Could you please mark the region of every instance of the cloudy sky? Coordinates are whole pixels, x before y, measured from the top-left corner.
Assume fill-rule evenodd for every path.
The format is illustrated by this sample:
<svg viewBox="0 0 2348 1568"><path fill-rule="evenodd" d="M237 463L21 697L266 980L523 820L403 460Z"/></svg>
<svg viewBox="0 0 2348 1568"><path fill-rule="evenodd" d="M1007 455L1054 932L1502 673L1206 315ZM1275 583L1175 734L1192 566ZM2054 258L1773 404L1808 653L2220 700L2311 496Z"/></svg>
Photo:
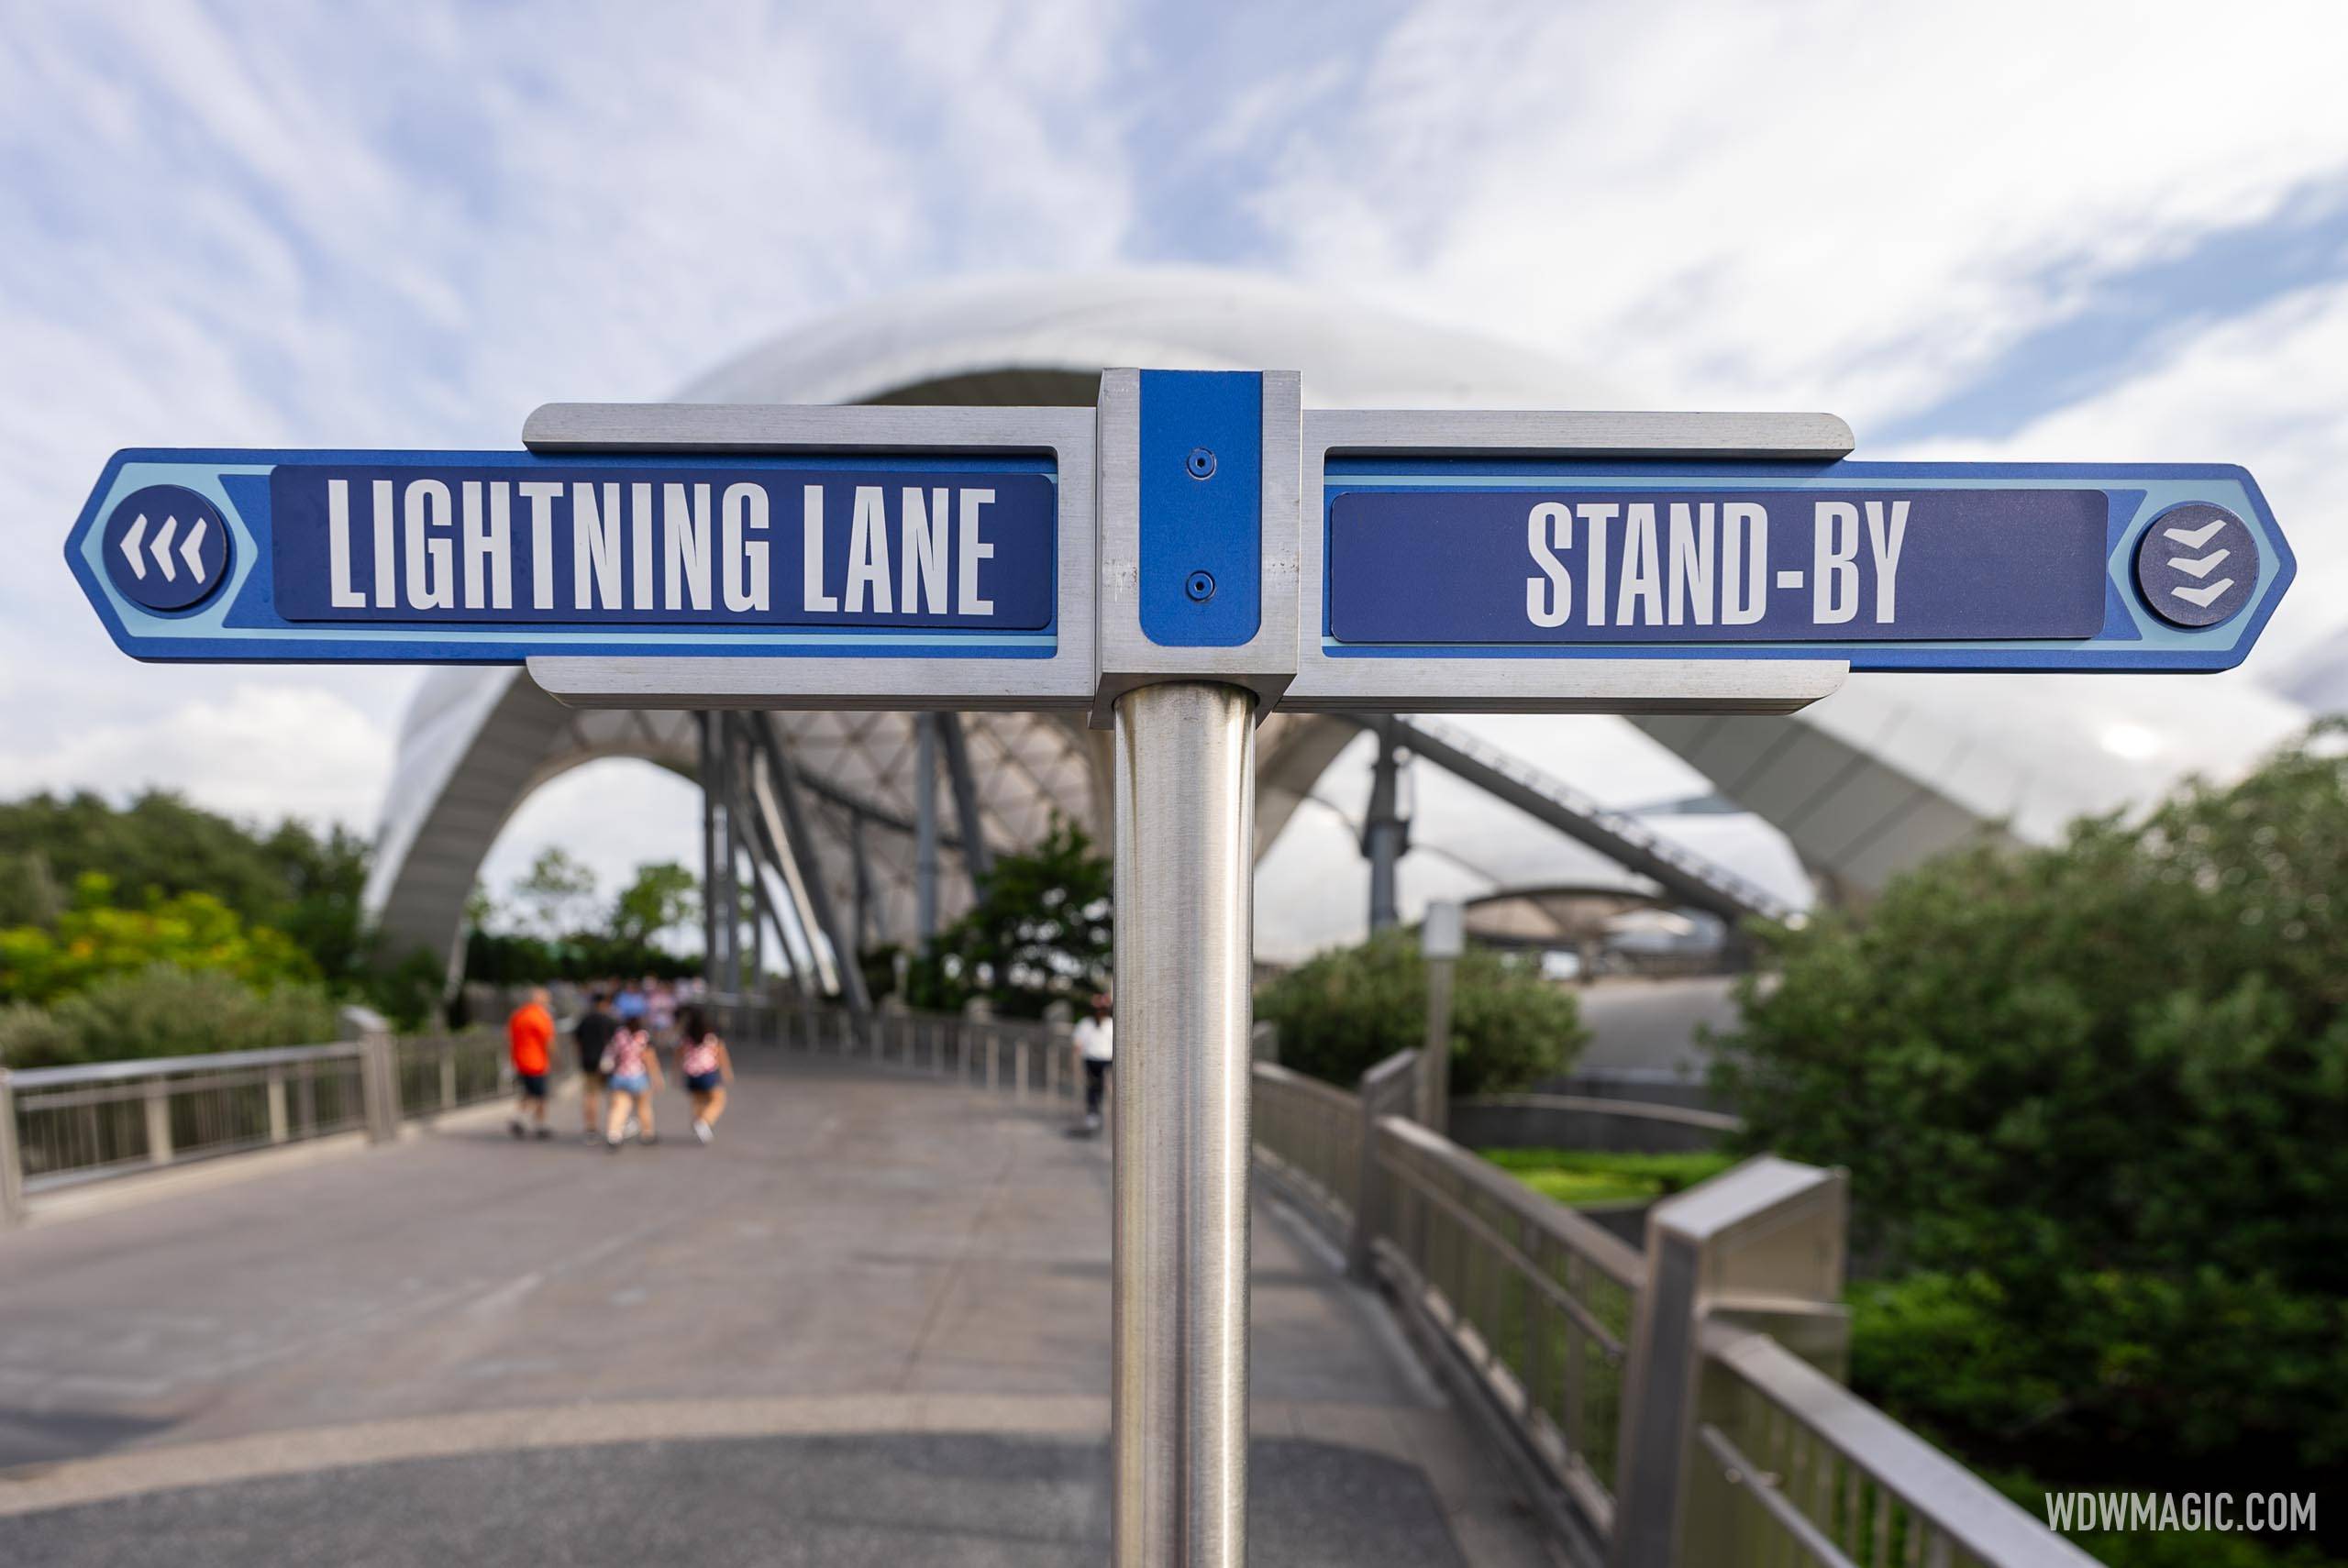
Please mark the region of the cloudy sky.
<svg viewBox="0 0 2348 1568"><path fill-rule="evenodd" d="M2324 481L2348 466L2348 18L2337 5L1400 4L1203 5L441 5L94 4L11 6L0 31L0 525L11 551L0 585L0 790L168 783L221 808L371 823L410 673L136 667L113 650L64 574L57 542L108 451L126 445L507 446L540 400L660 397L741 348L847 304L952 279L1182 263L1264 271L1597 365L1654 406L1832 408L1855 422L1866 454L2224 459L2251 465L2300 544L2305 575L2258 657L2277 680L2322 640L2348 588L2348 513ZM685 847L689 805L678 786L615 766L570 778L529 807L497 857L502 868L551 836L591 842L610 867ZM1634 799L1669 773L1633 768L1585 785Z"/></svg>

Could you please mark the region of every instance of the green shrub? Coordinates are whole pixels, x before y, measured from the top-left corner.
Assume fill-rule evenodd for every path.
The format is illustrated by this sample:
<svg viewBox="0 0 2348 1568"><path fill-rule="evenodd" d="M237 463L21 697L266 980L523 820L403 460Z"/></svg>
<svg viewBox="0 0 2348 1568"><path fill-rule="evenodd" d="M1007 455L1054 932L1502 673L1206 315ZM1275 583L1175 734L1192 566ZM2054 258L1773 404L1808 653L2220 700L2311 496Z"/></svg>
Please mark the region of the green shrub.
<svg viewBox="0 0 2348 1568"><path fill-rule="evenodd" d="M1056 1001L1067 1002L1081 1016L1091 998L1111 983L1113 945L1113 884L1110 860L1094 850L1088 835L1071 823L1058 818L1031 850L997 856L972 908L937 934L927 953L915 955L905 976L907 1001L916 1009L958 1012L972 999L983 999L1002 1016L1038 1018Z"/></svg>
<svg viewBox="0 0 2348 1568"><path fill-rule="evenodd" d="M1992 1441L2063 1441L2116 1466L2194 1455L2314 1468L2348 1458L2348 767L2324 737L2280 755L2236 786L2191 786L2137 824L2109 817L2079 823L2058 846L2018 852L1984 845L1948 855L1897 879L1866 913L1763 934L1776 959L1776 985L1746 984L1741 1029L1722 1043L1718 1085L1745 1117L1744 1145L1850 1169L1864 1257L1945 1277L1905 1286L1897 1307L1910 1373L1888 1349L1861 1356L1862 1377L1896 1404Z"/></svg>
<svg viewBox="0 0 2348 1568"><path fill-rule="evenodd" d="M0 1066L23 1068L61 1065L85 1060L77 1038L48 1010L27 1002L0 1003Z"/></svg>
<svg viewBox="0 0 2348 1568"><path fill-rule="evenodd" d="M0 804L0 926L50 925L69 901L66 893L94 873L119 890L127 908L185 893L204 893L220 900L246 924L284 933L308 955L321 974L336 979L358 971L363 946L359 911L368 854L365 839L339 826L320 834L290 818L271 827L232 821L166 792L150 791L119 807L91 792L61 797L43 793Z"/></svg>
<svg viewBox="0 0 2348 1568"><path fill-rule="evenodd" d="M1350 1086L1369 1067L1397 1051L1423 1044L1427 1010L1426 971L1414 931L1380 933L1360 945L1324 953L1259 989L1255 1014L1278 1025L1282 1065L1329 1082ZM1471 946L1456 966L1452 1013L1451 1092L1459 1096L1516 1089L1565 1070L1589 1039L1572 995L1541 977L1536 963Z"/></svg>
<svg viewBox="0 0 2348 1568"><path fill-rule="evenodd" d="M247 985L260 988L318 978L318 967L292 939L267 926L249 925L222 900L204 891L153 897L140 909L119 908L112 902L113 887L105 877L90 873L77 884L73 906L59 913L51 924L0 928L0 997L45 1003L111 977L136 974L160 965L183 969L222 972Z"/></svg>
<svg viewBox="0 0 2348 1568"><path fill-rule="evenodd" d="M226 974L157 966L139 974L108 978L60 1001L49 1010L45 1029L27 1025L10 1042L9 1066L21 1067L76 1062L192 1055L315 1043L335 1040L339 1033L338 1009L321 987L294 984L256 992ZM0 1029L13 1029L27 1009L0 1015ZM43 1053L43 1059L14 1055L18 1041Z"/></svg>

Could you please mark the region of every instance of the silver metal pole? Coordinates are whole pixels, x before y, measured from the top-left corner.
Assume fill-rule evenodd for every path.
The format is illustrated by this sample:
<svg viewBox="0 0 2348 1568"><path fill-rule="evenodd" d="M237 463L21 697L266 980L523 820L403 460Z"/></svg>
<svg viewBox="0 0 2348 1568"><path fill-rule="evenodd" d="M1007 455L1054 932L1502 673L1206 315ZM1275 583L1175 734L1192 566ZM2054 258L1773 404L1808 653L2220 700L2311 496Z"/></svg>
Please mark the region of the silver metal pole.
<svg viewBox="0 0 2348 1568"><path fill-rule="evenodd" d="M1245 1562L1248 1420L1248 1206L1255 697L1235 686L1185 682L1141 687L1116 701L1115 845L1117 1078L1113 1105L1114 1166L1113 1561L1120 1568L1237 1568Z"/></svg>

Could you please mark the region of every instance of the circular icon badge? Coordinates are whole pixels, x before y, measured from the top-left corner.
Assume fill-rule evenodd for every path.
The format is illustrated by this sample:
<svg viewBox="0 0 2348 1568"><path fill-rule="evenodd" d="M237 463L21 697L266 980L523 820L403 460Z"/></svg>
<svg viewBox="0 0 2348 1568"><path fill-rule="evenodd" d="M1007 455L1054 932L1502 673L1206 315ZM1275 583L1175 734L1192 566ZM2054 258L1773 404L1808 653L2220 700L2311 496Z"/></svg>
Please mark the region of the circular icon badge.
<svg viewBox="0 0 2348 1568"><path fill-rule="evenodd" d="M2163 619L2184 628L2216 626L2239 613L2254 597L2261 564L2256 538L2242 519L2221 506L2198 502L2179 504L2158 513L2139 539L2133 569L2138 591L2145 604Z"/></svg>
<svg viewBox="0 0 2348 1568"><path fill-rule="evenodd" d="M177 612L192 608L210 596L228 577L232 547L230 532L217 507L194 491L176 485L152 485L133 492L117 504L105 525L101 544L102 560L114 585L129 601L153 612Z"/></svg>

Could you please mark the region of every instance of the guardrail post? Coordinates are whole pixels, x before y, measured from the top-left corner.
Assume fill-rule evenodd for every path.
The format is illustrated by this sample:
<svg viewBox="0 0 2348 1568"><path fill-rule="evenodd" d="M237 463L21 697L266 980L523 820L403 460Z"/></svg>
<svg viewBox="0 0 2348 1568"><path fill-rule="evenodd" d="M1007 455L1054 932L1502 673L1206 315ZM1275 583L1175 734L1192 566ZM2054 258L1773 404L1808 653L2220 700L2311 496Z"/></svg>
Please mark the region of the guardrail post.
<svg viewBox="0 0 2348 1568"><path fill-rule="evenodd" d="M167 1078L157 1077L149 1080L144 1088L144 1120L149 1163L155 1165L167 1165L172 1161L173 1143L170 1113L169 1085Z"/></svg>
<svg viewBox="0 0 2348 1568"><path fill-rule="evenodd" d="M439 1079L441 1104L443 1111L453 1110L457 1104L457 1068L453 1043L444 1045L439 1063Z"/></svg>
<svg viewBox="0 0 2348 1568"><path fill-rule="evenodd" d="M1848 1342L1847 1314L1840 1304L1845 1261L1846 1179L1843 1174L1764 1155L1656 1206L1648 1217L1645 1287L1639 1294L1623 1380L1617 1489L1610 1568L1702 1568L1742 1560L1735 1531L1745 1512L1716 1498L1700 1507L1692 1499L1703 1463L1698 1445L1700 1428L1720 1411L1718 1379L1708 1375L1700 1337L1708 1320L1731 1320L1767 1333L1838 1379L1844 1375Z"/></svg>
<svg viewBox="0 0 2348 1568"><path fill-rule="evenodd" d="M360 1079L366 1127L370 1143L395 1142L399 1134L402 1114L394 1042L386 1021L379 1016L353 1009L360 1028Z"/></svg>
<svg viewBox="0 0 2348 1568"><path fill-rule="evenodd" d="M1375 1277L1375 1242L1389 1224L1385 1187L1379 1160L1378 1128L1382 1116L1405 1113L1415 1093L1415 1066L1420 1053L1406 1048L1373 1066L1362 1076L1358 1087L1360 1127L1356 1205L1347 1254L1347 1273L1357 1281L1369 1284Z"/></svg>
<svg viewBox="0 0 2348 1568"><path fill-rule="evenodd" d="M274 1145L285 1143L290 1138L290 1123L284 1072L282 1066L272 1066L267 1071L265 1086L270 1142Z"/></svg>
<svg viewBox="0 0 2348 1568"><path fill-rule="evenodd" d="M0 1066L0 1228L21 1223L26 1214L22 1178L21 1151L18 1137L13 1085L7 1069Z"/></svg>

